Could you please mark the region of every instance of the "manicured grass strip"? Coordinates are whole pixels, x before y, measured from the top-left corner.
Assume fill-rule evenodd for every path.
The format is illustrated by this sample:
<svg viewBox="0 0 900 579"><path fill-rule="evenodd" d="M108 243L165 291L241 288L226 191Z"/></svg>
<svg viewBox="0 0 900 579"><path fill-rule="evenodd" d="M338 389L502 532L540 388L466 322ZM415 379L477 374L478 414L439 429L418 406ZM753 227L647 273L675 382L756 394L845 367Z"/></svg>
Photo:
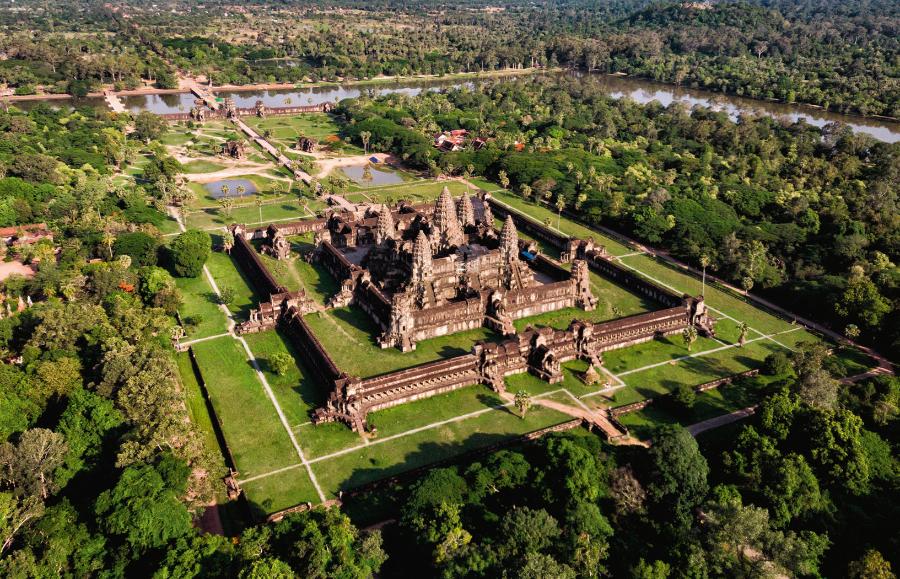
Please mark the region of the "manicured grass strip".
<svg viewBox="0 0 900 579"><path fill-rule="evenodd" d="M182 296L182 303L179 308L179 312L183 320L190 318L200 319L196 326L186 326L186 341L221 334L227 331L227 320L224 313L217 305L217 298L203 275L195 278L176 278L176 284Z"/></svg>
<svg viewBox="0 0 900 579"><path fill-rule="evenodd" d="M468 353L475 341L499 339L499 335L485 328L480 328L419 342L414 351L404 353L394 348L381 349L375 338L382 332L366 313L358 307L352 306L307 315L305 319L339 368L357 377L369 377L441 359Z"/></svg>
<svg viewBox="0 0 900 579"><path fill-rule="evenodd" d="M408 200L414 203L420 203L432 201L438 197L445 186L449 189L454 196L460 195L467 189L465 184L454 180L445 181L429 180L418 180L404 184L392 185L380 187L367 187L363 188L350 186L349 191L359 191L364 190L365 194L375 202L395 202L401 200ZM474 195L474 190L470 188L470 192Z"/></svg>
<svg viewBox="0 0 900 579"><path fill-rule="evenodd" d="M528 373L516 374L505 378L508 391L514 393L520 390L524 390L533 396L539 395L562 387L578 397L594 393L605 388L604 382L609 382L612 386L618 383L598 369L601 374L601 381L592 385L585 384L580 377L587 369L587 363L580 360L573 360L562 365L563 381L552 385ZM567 404L575 404L570 398Z"/></svg>
<svg viewBox="0 0 900 579"><path fill-rule="evenodd" d="M249 310L258 305L259 299L255 294L248 280L231 257L223 252L213 252L207 262L210 273L221 291L227 287L235 291L235 299L228 306L230 310L240 318L245 319L249 316Z"/></svg>
<svg viewBox="0 0 900 579"><path fill-rule="evenodd" d="M789 322L776 317L733 295L707 284L705 291L706 301L708 305L740 321L745 321L753 328L767 334L779 332L793 328ZM622 258L621 262L635 269L640 273L659 280L681 292L699 295L701 290L701 280L697 279L690 275L678 271L666 263L656 258L643 255L636 255ZM713 316L718 315L713 311Z"/></svg>
<svg viewBox="0 0 900 579"><path fill-rule="evenodd" d="M294 426L309 421L312 409L322 405L327 397L326 386L315 382L300 364L298 356L289 342L277 331L267 331L261 333L246 335L245 339L256 357L290 425ZM283 375L279 375L274 372L271 361L272 356L277 353L285 353L291 355L296 363Z"/></svg>
<svg viewBox="0 0 900 579"><path fill-rule="evenodd" d="M191 420L202 436L205 447L220 456L220 450L218 440L215 433L215 429L199 384L197 379L188 353L184 352L176 355L176 361L185 393L185 398Z"/></svg>
<svg viewBox="0 0 900 579"><path fill-rule="evenodd" d="M182 164L182 167L186 173L192 173L196 174L201 173L208 173L218 171L224 169L224 165L219 164L206 160L199 159Z"/></svg>
<svg viewBox="0 0 900 579"><path fill-rule="evenodd" d="M534 405L523 420L508 408L494 410L381 443L374 443L343 455L316 462L311 465L323 489L334 495L340 490L346 490L377 479L393 475L468 451L502 442L512 437L569 420L569 416L540 406Z"/></svg>
<svg viewBox="0 0 900 579"><path fill-rule="evenodd" d="M450 419L457 416L502 405L504 401L494 392L484 385L474 385L443 394L371 413L368 418L369 425L377 430L377 435L381 438L397 434L432 423Z"/></svg>
<svg viewBox="0 0 900 579"><path fill-rule="evenodd" d="M261 256L269 270L281 284L293 291L304 289L309 297L318 304L323 305L334 295L339 291L340 287L338 283L325 267L316 263L309 263L299 254L308 251L306 244L295 244L291 245L294 253L289 260L278 260L269 255Z"/></svg>
<svg viewBox="0 0 900 579"><path fill-rule="evenodd" d="M693 386L731 375L760 366L765 357L774 351L784 350L770 342L761 341L748 344L742 348L729 348L721 351L661 365L624 376L623 380L643 398L668 393L680 384L687 384ZM621 403L617 397L617 404Z"/></svg>
<svg viewBox="0 0 900 579"><path fill-rule="evenodd" d="M758 376L735 383L722 385L718 388L697 394L695 405L688 411L678 411L661 401L655 403L639 411L621 415L619 419L629 430L634 435L642 439L650 438L656 427L666 424L680 424L687 426L751 406L759 401L766 385L773 378L765 376Z"/></svg>
<svg viewBox="0 0 900 579"><path fill-rule="evenodd" d="M295 426L294 432L308 460L327 455L345 449L354 447L363 443L362 438L345 424L341 423L326 423L315 425L309 423Z"/></svg>
<svg viewBox="0 0 900 579"><path fill-rule="evenodd" d="M233 208L230 216L225 215L221 207L212 207L190 211L186 217L186 227L206 229L219 226L224 227L233 223L255 224L254 226L280 220L303 219L310 218L310 214L303 205L296 199L285 198L275 203L268 202L260 208L245 200L242 207Z"/></svg>
<svg viewBox="0 0 900 579"><path fill-rule="evenodd" d="M678 358L692 354L721 347L723 345L713 340L699 336L689 352L680 334L679 334L656 339L629 347L608 351L603 354L605 368L615 374L633 370L644 366Z"/></svg>
<svg viewBox="0 0 900 579"><path fill-rule="evenodd" d="M317 505L319 498L305 468L299 467L241 484L252 507L266 513L270 513L285 509L303 503L310 502Z"/></svg>
<svg viewBox="0 0 900 579"><path fill-rule="evenodd" d="M553 229L559 224L559 230L567 235L584 239L592 237L600 244L604 245L609 253L613 255L623 255L634 252L634 250L594 230L588 228L563 216L560 218L557 213L542 205L537 205L510 193L499 191L491 194L492 196L509 206L533 217L540 223L549 218Z"/></svg>
<svg viewBox="0 0 900 579"><path fill-rule="evenodd" d="M297 454L273 407L239 343L229 337L195 344L193 348L214 408L229 448L235 460L241 478L247 478L293 464L298 461Z"/></svg>

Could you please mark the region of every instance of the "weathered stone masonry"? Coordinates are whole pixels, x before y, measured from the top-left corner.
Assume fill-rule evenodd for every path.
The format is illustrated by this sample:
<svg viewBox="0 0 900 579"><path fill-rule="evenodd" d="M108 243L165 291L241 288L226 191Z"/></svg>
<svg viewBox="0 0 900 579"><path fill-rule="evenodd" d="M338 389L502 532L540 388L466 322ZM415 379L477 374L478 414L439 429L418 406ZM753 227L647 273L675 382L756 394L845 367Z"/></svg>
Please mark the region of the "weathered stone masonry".
<svg viewBox="0 0 900 579"><path fill-rule="evenodd" d="M326 219L306 220L247 232L236 226L233 254L262 295L272 296L238 331L261 331L280 321L308 368L329 391L325 405L314 412L313 422L342 421L356 430L365 430L367 413L479 383L503 391L505 377L526 371L552 383L562 380L561 364L574 359L584 359L591 367L602 364L602 352L681 332L691 324L708 336L714 330L702 298L680 296L623 268L590 240L570 240L520 215L491 204L489 198L459 200L455 207L447 192L433 207L401 205L392 212L383 206L376 212L331 212ZM365 379L346 375L335 364L302 317L314 309L302 292L289 293L272 277L247 239L263 239L270 245L283 236L316 232L318 261L341 282L341 290L330 300L332 305L358 304L382 329L381 346L411 350L417 341L486 325L510 337L503 342L475 344L471 353ZM596 301L591 294L587 268L665 306L662 310L600 323L573 321L566 330L542 328L515 333L512 320L566 307L592 308ZM559 247L564 260L573 262L571 272L516 237L517 224L535 237ZM507 218L499 235L493 227L493 210Z"/></svg>

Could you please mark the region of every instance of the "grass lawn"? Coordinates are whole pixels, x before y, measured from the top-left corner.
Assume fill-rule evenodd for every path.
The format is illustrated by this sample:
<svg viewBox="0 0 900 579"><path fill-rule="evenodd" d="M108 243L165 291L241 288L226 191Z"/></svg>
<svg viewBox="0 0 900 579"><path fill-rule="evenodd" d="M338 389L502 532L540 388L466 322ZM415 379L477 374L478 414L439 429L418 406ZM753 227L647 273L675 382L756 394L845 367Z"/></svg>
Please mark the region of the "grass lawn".
<svg viewBox="0 0 900 579"><path fill-rule="evenodd" d="M404 353L394 348L381 349L375 340L381 331L363 310L353 306L308 314L305 319L339 368L357 377L370 377L469 352L476 341L500 339L499 335L485 327L418 342L414 351Z"/></svg>
<svg viewBox="0 0 900 579"><path fill-rule="evenodd" d="M458 181L453 180L447 181L440 181L428 179L420 179L402 184L378 187L363 187L352 186L348 188L347 198L357 202L369 200L373 202L390 203L402 200L407 200L413 203L420 203L432 201L438 197L445 186L449 188L450 192L456 197L466 191L466 185Z"/></svg>
<svg viewBox="0 0 900 579"><path fill-rule="evenodd" d="M278 260L269 255L261 255L263 261L278 281L286 287L293 291L304 289L309 297L318 304L324 305L330 297L337 293L340 288L339 284L324 266L309 263L300 255L312 250L312 244L297 238L291 238L292 248L295 253L290 260Z"/></svg>
<svg viewBox="0 0 900 579"><path fill-rule="evenodd" d="M737 384L727 384L715 389L698 394L694 406L688 411L679 411L660 401L639 411L621 415L619 419L635 437L646 439L651 437L655 428L665 424L681 424L686 426L747 407L757 402L762 395L764 387L769 381L770 377L761 376L745 380Z"/></svg>
<svg viewBox="0 0 900 579"><path fill-rule="evenodd" d="M176 361L184 390L186 403L191 420L201 434L205 447L219 455L220 449L214 426L194 370L188 352L177 354ZM226 461L222 460L223 466Z"/></svg>
<svg viewBox="0 0 900 579"><path fill-rule="evenodd" d="M186 326L186 340L196 339L221 334L227 331L227 321L223 311L217 306L217 300L204 275L193 278L176 278L176 284L182 296L182 303L178 310L183 320L192 318L199 319L199 324Z"/></svg>
<svg viewBox="0 0 900 579"><path fill-rule="evenodd" d="M269 200L259 209L251 199L245 199L242 205L232 209L230 217L225 214L221 207L211 207L189 211L186 216L186 227L205 229L216 227L223 227L235 223L242 223L247 225L256 226L275 221L310 218L311 216L304 205L295 198L285 197L277 201Z"/></svg>
<svg viewBox="0 0 900 579"><path fill-rule="evenodd" d="M259 301L248 280L232 258L223 252L213 252L207 262L208 268L220 291L227 287L235 291L235 298L228 307L235 316L241 319L247 319L251 308L256 307Z"/></svg>
<svg viewBox="0 0 900 579"><path fill-rule="evenodd" d="M289 423L293 427L309 421L311 410L324 404L328 393L323 385L314 381L300 363L299 357L292 344L277 331L268 331L244 336L257 359ZM286 353L294 357L296 364L283 375L279 375L274 372L270 360L275 353Z"/></svg>
<svg viewBox="0 0 900 579"><path fill-rule="evenodd" d="M482 414L389 440L381 443L376 440L351 452L313 463L312 468L326 493L336 494L338 490L346 490L365 483L454 456L463 452L495 444L515 435L519 435L568 420L570 416L539 406L535 404L523 420L509 408L489 410Z"/></svg>
<svg viewBox="0 0 900 579"><path fill-rule="evenodd" d="M745 321L753 328L767 334L786 331L792 329L791 323L766 312L736 296L707 284L705 292L706 301L709 306L740 321ZM635 269L640 273L659 280L679 292L699 294L701 290L701 281L690 275L681 272L664 262L655 258L644 255L636 255L621 259L622 263ZM720 317L715 312L713 316ZM750 338L756 337L751 333Z"/></svg>
<svg viewBox="0 0 900 579"><path fill-rule="evenodd" d="M545 219L549 218L554 229L559 221L559 230L567 235L584 239L591 237L600 244L605 246L609 253L616 256L631 253L634 249L627 247L621 243L616 241L565 217L559 218L556 212L542 205L537 205L527 201L516 195L501 191L491 194L495 199L519 211L535 218L539 223L543 223Z"/></svg>
<svg viewBox="0 0 900 579"><path fill-rule="evenodd" d="M271 513L303 503L310 502L316 505L320 500L306 469L302 467L298 467L263 478L241 484L253 508L265 513Z"/></svg>
<svg viewBox="0 0 900 579"><path fill-rule="evenodd" d="M274 407L268 398L240 343L228 337L196 344L192 346L218 419L241 476L247 478L297 463L298 457L283 426L280 422Z"/></svg>
<svg viewBox="0 0 900 579"><path fill-rule="evenodd" d="M206 173L215 172L224 169L224 165L219 164L206 160L196 160L181 164L185 173Z"/></svg>

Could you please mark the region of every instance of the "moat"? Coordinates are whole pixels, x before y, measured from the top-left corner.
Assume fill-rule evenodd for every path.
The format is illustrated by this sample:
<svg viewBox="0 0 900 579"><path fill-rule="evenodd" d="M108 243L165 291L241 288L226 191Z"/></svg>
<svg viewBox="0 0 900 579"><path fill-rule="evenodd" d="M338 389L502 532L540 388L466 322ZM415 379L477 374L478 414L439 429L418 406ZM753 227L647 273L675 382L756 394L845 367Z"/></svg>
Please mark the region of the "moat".
<svg viewBox="0 0 900 579"><path fill-rule="evenodd" d="M699 105L723 111L735 120L742 115L780 117L792 122L802 120L819 128L835 121L844 123L855 131L867 134L878 140L892 143L900 141L900 123L889 120L848 115L826 111L807 105L778 103L690 88L679 87L636 78L586 73L559 73L594 79L610 97L618 99L627 97L639 103L658 102L665 106L677 101L688 107ZM234 99L237 107L252 107L259 100L270 107L314 105L367 95L374 96L397 93L413 96L425 91L437 91L498 81L491 78L480 78L476 80L439 80L421 81L409 80L366 85L356 84L273 90L241 90L217 91L216 96ZM172 93L166 94L128 95L121 97L127 109L135 113L145 109L158 114L189 112L195 97L189 93ZM77 102L89 106L103 106L103 99L83 99ZM15 102L16 107L29 108L41 100ZM47 101L50 105L71 102L67 100Z"/></svg>

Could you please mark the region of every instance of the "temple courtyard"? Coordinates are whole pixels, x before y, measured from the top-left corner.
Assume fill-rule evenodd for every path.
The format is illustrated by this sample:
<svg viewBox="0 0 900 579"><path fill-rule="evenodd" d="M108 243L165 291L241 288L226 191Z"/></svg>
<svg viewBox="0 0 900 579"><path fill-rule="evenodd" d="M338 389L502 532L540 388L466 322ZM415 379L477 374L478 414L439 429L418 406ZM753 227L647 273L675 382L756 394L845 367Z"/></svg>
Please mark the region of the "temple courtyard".
<svg viewBox="0 0 900 579"><path fill-rule="evenodd" d="M484 385L473 386L374 412L367 417L373 434L357 433L341 423L312 424L311 416L329 394L301 361L301 356L281 329L236 337L232 331L261 301L233 258L223 253L213 253L205 278L178 281L186 302L181 315L201 318L184 339L192 352L180 354L182 374L195 402L191 411L214 439L216 422L245 494L258 513L271 513L300 503L325 501L367 483L453 457L467 451L497 445L530 432L571 421L572 417L547 405L535 404L522 420L512 403ZM678 384L696 385L758 367L769 353L792 350L798 343L820 339L799 326L757 308L737 296L706 285L706 303L717 320L715 337L699 337L689 351L678 335L604 353L603 380L589 386L579 376L588 366L578 359L562 365L563 380L552 385L527 373L506 377L508 391L526 390L533 398L591 409L621 406L669 392ZM411 353L378 347L378 328L358 306L324 308L339 285L326 269L300 257L314 247L311 235L292 236L290 260L263 258L275 277L290 289L303 289L320 307L303 318L338 366L363 378L460 355L479 341L498 341L503 337L489 328L480 328L420 341ZM515 321L518 332L526 325L564 327L573 319L607 320L653 310L653 306L642 297L592 272L590 282L598 306L592 311L565 309ZM700 281L635 248L590 230L617 263L677 293L700 294ZM737 385L700 393L690 423L737 410L753 402L753 393ZM622 423L641 435L649 424L684 420L653 407L622 417ZM279 376L269 361L277 353L288 353L297 363ZM216 305L216 294L227 287L237 296L228 307ZM584 235L584 227L563 218L559 227L569 235ZM518 202L521 209L541 221L544 208ZM207 412L198 379L203 381L214 416L204 418ZM737 345L741 321L750 326L744 347ZM495 190L494 197L500 203L514 203L517 199Z"/></svg>

